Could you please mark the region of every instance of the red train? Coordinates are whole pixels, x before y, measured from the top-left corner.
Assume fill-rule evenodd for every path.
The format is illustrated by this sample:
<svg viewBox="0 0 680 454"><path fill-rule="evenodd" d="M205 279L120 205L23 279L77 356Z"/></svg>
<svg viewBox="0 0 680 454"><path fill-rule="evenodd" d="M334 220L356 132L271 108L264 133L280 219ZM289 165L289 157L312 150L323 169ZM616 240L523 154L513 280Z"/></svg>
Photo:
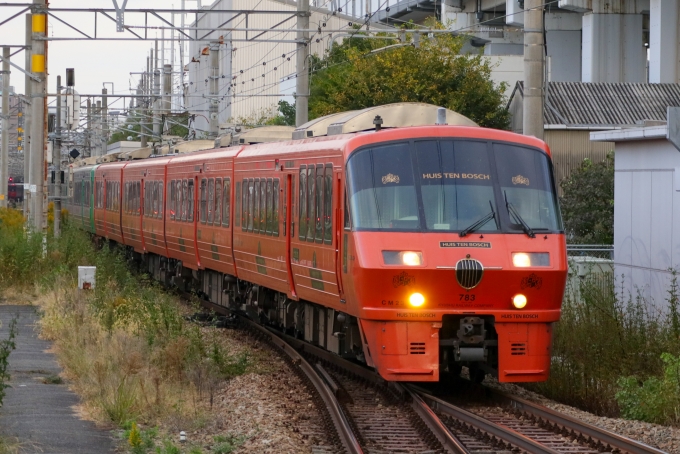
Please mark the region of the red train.
<svg viewBox="0 0 680 454"><path fill-rule="evenodd" d="M163 283L199 292L214 304L241 311L335 353L374 366L385 379L399 381L438 381L441 373L457 373L466 364L475 380L493 372L501 382L542 381L549 375L552 324L559 319L567 271L565 238L557 201L549 149L542 140L477 126L449 110L447 122L467 126L435 125L436 109L421 105L385 106L308 123L294 134L305 138L71 169L71 219L97 235L125 245ZM418 114L416 120L399 120L404 113Z"/></svg>
<svg viewBox="0 0 680 454"><path fill-rule="evenodd" d="M23 202L24 196L23 183L19 183L14 181L14 180L11 176L8 181L8 190L7 194L8 200L10 204L17 204Z"/></svg>

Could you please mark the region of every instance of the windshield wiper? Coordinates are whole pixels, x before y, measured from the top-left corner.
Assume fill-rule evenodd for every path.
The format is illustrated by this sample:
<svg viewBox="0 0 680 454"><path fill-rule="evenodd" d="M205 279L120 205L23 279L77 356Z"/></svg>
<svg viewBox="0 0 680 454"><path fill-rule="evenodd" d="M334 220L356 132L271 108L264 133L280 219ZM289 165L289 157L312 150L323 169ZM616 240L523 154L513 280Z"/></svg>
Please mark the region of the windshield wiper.
<svg viewBox="0 0 680 454"><path fill-rule="evenodd" d="M493 209L493 205L490 200L489 203L491 208L491 212L486 215L482 218L474 223L470 226L460 232L459 235L460 237L464 237L469 234L480 228L487 223L490 219L494 219L496 222L496 217L494 207Z"/></svg>
<svg viewBox="0 0 680 454"><path fill-rule="evenodd" d="M510 215L514 217L522 227L525 233L531 238L535 238L535 234L533 230L528 226L514 206L508 202L507 197L507 192L504 192L505 202L506 202L506 206Z"/></svg>

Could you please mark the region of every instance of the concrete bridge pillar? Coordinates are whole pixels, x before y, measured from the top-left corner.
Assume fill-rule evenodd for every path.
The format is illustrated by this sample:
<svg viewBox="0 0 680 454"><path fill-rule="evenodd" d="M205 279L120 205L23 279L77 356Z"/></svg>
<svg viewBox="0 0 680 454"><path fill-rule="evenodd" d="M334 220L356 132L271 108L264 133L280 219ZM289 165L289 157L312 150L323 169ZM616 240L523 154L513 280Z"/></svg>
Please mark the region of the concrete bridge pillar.
<svg viewBox="0 0 680 454"><path fill-rule="evenodd" d="M650 7L649 79L649 83L678 83L680 78L680 46L679 42L680 36L678 32L680 20L680 0L650 0Z"/></svg>

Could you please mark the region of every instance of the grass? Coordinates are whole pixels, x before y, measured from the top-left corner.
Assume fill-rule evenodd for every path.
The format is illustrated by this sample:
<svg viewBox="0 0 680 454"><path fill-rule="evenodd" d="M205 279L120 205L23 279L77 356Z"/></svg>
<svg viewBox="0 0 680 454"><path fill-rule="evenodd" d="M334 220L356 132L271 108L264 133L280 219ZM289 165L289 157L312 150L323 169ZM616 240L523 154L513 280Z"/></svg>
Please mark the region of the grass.
<svg viewBox="0 0 680 454"><path fill-rule="evenodd" d="M252 363L249 353L232 354L226 340L216 328L199 326L185 320L186 306L147 277L133 273L121 250L105 247L97 249L86 233L64 226L60 239L49 236L44 244L41 235L24 230L21 215L13 210L0 210L0 292L33 293L41 309L41 337L52 341L65 378L83 400L85 413L94 420L128 430L132 420L140 432L141 443L127 444L131 452L175 452L172 443L164 434L164 426L174 433L174 426L188 430L206 420L216 391L223 382L248 371ZM77 269L79 265L97 266L96 285L93 291L77 291ZM45 383L60 383L62 377L45 377ZM161 427L160 432L149 432L149 427ZM190 452L184 446L179 452Z"/></svg>
<svg viewBox="0 0 680 454"><path fill-rule="evenodd" d="M0 454L19 454L20 445L16 439L12 438L4 437L0 436Z"/></svg>
<svg viewBox="0 0 680 454"><path fill-rule="evenodd" d="M669 416L677 410L661 409L644 413L626 410L640 406L635 402L657 407L662 400L668 403L680 402L680 386L673 387L670 380L665 387L656 384L668 375L668 366L680 353L680 324L678 320L678 280L673 271L674 277L668 290L667 311L658 310L638 292L632 295L627 293L622 278L591 274L580 281L578 291L568 290L563 304L561 321L555 324L551 376L547 382L528 386L552 399L605 416L625 416L652 422L675 424L680 421L677 416ZM649 385L644 389L643 384L651 378ZM668 417L658 417L665 413Z"/></svg>

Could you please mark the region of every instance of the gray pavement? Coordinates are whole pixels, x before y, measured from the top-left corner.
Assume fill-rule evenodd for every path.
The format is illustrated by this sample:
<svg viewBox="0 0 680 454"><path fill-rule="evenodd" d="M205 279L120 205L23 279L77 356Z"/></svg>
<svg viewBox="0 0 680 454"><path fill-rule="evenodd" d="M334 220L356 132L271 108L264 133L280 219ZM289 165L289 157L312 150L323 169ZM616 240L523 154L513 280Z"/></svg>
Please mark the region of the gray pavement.
<svg viewBox="0 0 680 454"><path fill-rule="evenodd" d="M0 306L0 319L2 323L0 330L0 339L7 339L9 321L18 313L18 335L16 339L16 348L9 357L9 366L11 378L3 405L0 409L0 435L17 438L20 444L22 453L63 454L80 454L111 453L115 451L110 432L98 429L93 422L80 420L72 408L80 403L77 395L68 389L67 384L44 384L43 378L53 375L58 375L61 371L54 355L46 351L51 347L50 342L39 339L35 324L38 318L35 307L25 306Z"/></svg>

